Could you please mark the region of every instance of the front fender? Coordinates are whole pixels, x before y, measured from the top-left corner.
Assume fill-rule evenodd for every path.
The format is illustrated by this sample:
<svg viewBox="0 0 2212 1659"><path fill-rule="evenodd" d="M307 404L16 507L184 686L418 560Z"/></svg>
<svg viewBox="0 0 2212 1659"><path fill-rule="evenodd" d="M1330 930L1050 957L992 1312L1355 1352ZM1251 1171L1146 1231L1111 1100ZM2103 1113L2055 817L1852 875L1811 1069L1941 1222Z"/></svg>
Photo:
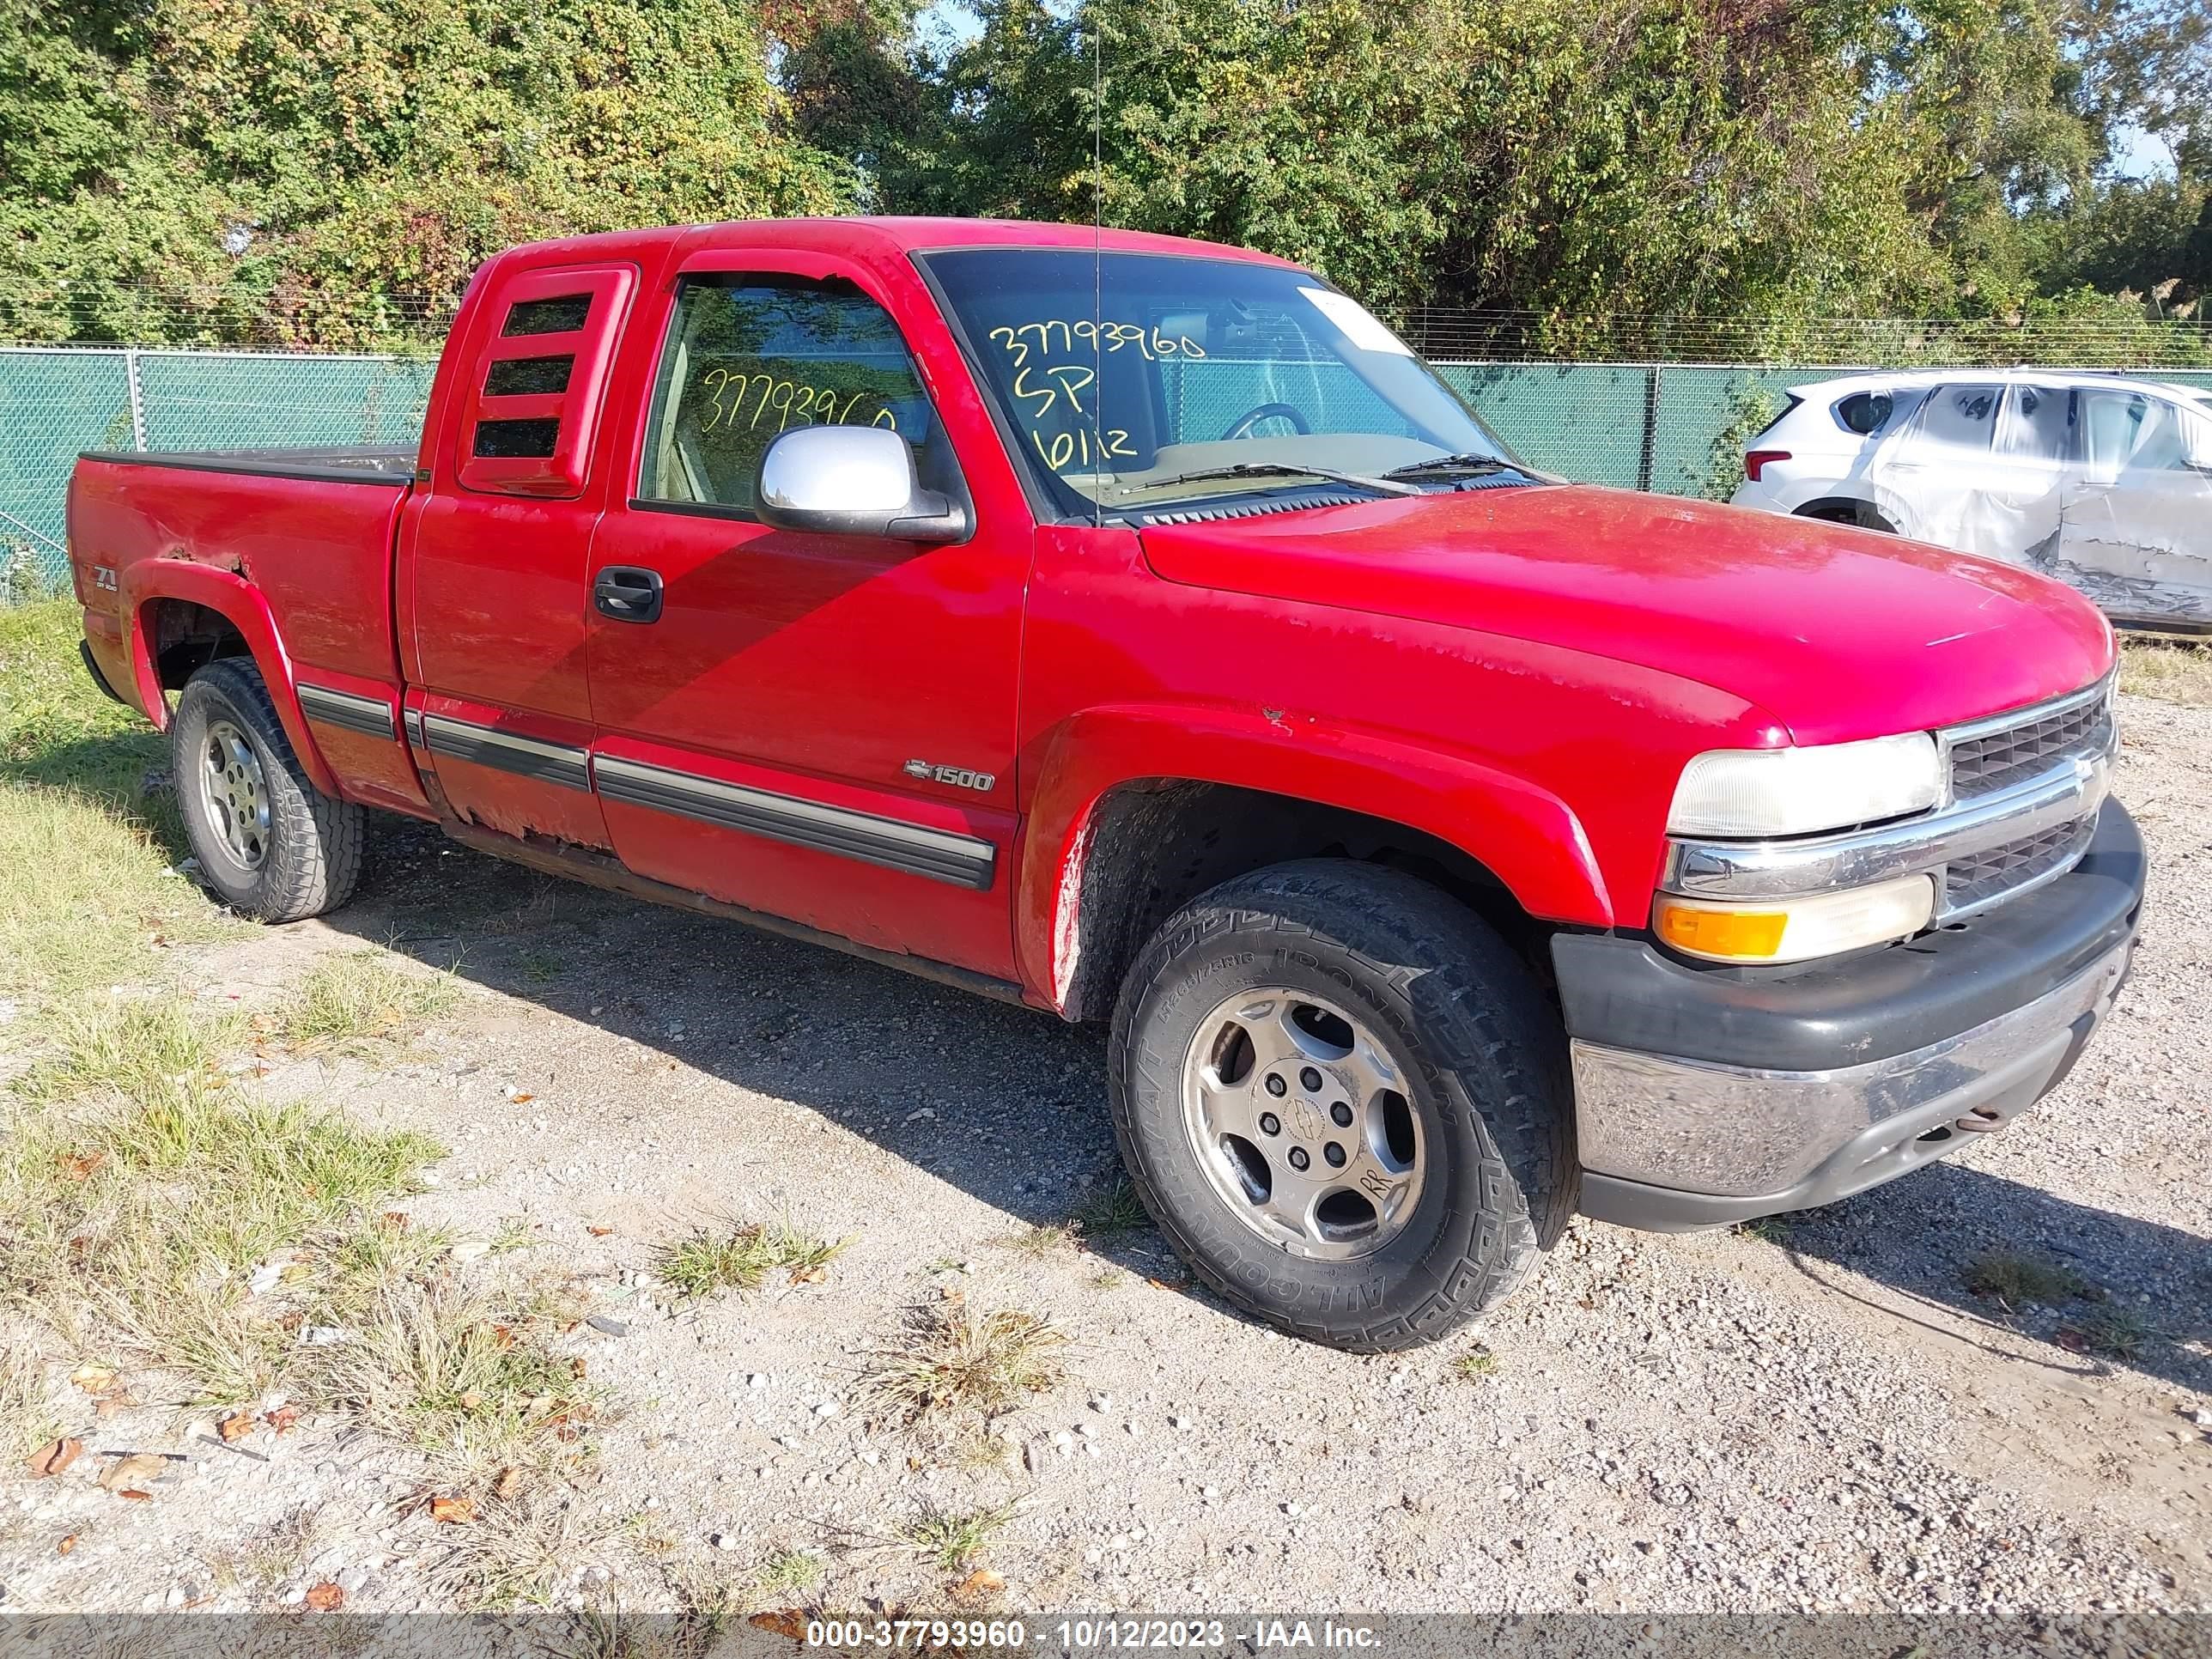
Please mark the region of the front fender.
<svg viewBox="0 0 2212 1659"><path fill-rule="evenodd" d="M239 630L263 677L274 708L304 771L320 792L335 797L341 791L313 740L295 692L292 665L273 616L261 592L235 573L187 560L148 559L129 566L121 574L121 594L130 622L129 646L132 675L140 705L158 729L167 730L169 713L155 659L151 625L153 607L166 599L196 604L220 615Z"/></svg>
<svg viewBox="0 0 2212 1659"><path fill-rule="evenodd" d="M1057 726L1042 744L1025 814L1016 904L1016 952L1024 981L1062 1008L1072 981L1080 877L1093 818L1100 802L1123 784L1164 780L1210 783L1252 789L1365 814L1421 830L1459 848L1497 876L1530 915L1605 928L1614 924L1613 906L1583 826L1563 800L1533 784L1471 757L1410 744L1399 738L1259 710L1121 706L1088 709Z"/></svg>

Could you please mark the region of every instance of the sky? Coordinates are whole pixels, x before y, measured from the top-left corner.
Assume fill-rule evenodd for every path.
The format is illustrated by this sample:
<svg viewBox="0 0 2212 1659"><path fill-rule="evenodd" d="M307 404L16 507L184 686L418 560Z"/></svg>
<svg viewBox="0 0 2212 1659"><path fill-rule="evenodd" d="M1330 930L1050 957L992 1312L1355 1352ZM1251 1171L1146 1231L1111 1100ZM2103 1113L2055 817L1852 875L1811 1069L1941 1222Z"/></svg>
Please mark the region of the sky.
<svg viewBox="0 0 2212 1659"><path fill-rule="evenodd" d="M2175 174L2175 163L2171 151L2161 140L2139 128L2126 125L2115 132L2115 155L2112 170L2119 176L2142 179L2156 177L2171 178Z"/></svg>
<svg viewBox="0 0 2212 1659"><path fill-rule="evenodd" d="M964 42L978 36L981 31L981 19L975 12L959 0L934 0L921 13L920 22L924 31L938 26L950 31L956 40Z"/></svg>

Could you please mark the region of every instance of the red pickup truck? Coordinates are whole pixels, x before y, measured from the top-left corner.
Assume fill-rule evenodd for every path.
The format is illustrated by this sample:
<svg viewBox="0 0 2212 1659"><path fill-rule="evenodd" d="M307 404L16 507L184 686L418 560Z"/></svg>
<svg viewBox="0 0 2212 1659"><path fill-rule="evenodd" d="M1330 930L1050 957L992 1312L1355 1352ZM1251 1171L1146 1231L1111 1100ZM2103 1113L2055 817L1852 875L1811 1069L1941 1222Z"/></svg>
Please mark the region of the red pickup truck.
<svg viewBox="0 0 2212 1659"><path fill-rule="evenodd" d="M864 219L680 228L552 241L495 258L471 284L440 366L419 450L85 455L70 486L69 534L92 672L173 737L176 784L205 878L237 908L281 922L343 903L361 867L364 808L433 820L464 843L547 870L794 934L1111 1030L1109 1103L1122 1153L1152 1213L1208 1285L1283 1328L1363 1350L1426 1341L1510 1291L1575 1212L1660 1231L1717 1225L1856 1194L2004 1126L2065 1076L2126 969L2145 883L2141 840L2106 786L2115 747L2112 635L2071 591L2021 569L1832 525L1564 483L1522 466L1385 326L1321 276L1267 256L1168 238L1012 222Z"/></svg>

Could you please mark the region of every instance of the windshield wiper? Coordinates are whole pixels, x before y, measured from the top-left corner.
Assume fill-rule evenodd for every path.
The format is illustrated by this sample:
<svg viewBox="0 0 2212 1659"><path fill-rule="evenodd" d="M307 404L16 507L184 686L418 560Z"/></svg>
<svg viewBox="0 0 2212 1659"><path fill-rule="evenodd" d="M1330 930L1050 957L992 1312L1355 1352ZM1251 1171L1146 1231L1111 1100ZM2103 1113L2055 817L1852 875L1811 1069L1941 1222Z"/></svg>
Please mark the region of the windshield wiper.
<svg viewBox="0 0 2212 1659"><path fill-rule="evenodd" d="M1167 477L1119 486L1117 494L1133 495L1190 483L1249 477L1307 477L1366 489L1386 495L1411 495L1426 493L1388 477L1376 477L1315 466L1269 462L1245 462L1185 472Z"/></svg>
<svg viewBox="0 0 2212 1659"><path fill-rule="evenodd" d="M1442 455L1392 468L1382 476L1387 479L1396 480L1433 473L1453 472L1483 475L1510 471L1533 477L1541 477L1520 464L1486 453L1463 453Z"/></svg>

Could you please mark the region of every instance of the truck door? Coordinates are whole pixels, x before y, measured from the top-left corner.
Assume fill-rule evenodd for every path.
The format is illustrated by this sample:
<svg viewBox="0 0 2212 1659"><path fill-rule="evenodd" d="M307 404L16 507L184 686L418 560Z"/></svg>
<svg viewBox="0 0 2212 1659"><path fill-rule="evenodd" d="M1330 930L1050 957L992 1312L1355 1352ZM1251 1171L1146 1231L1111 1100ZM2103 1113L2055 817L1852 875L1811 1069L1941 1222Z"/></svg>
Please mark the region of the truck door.
<svg viewBox="0 0 2212 1659"><path fill-rule="evenodd" d="M2212 416L2195 407L2135 391L2084 388L2078 392L2085 460L2066 502L2062 544L2063 574L2114 617L2146 623L2212 623Z"/></svg>
<svg viewBox="0 0 2212 1659"><path fill-rule="evenodd" d="M1010 978L1017 664L1032 524L1026 513L978 510L958 454L994 440L934 310L933 363L917 356L868 272L836 259L721 249L685 266L665 296L653 375L634 410L628 501L612 501L592 539L589 679L599 736L593 769L616 853L636 872L865 943ZM927 546L871 536L784 532L760 523L751 506L763 452L781 431L821 422L888 427L913 445L923 483L969 502L973 535L958 544ZM949 432L938 389L957 375L972 430ZM912 273L910 306L927 304Z"/></svg>
<svg viewBox="0 0 2212 1659"><path fill-rule="evenodd" d="M406 718L410 742L453 815L500 832L605 848L609 837L587 769L592 728L586 663L586 558L604 490L591 486L591 447L617 338L638 280L634 265L597 265L493 270L486 292L451 345L445 428L429 456L428 489L418 489L399 536L399 618L410 690Z"/></svg>

